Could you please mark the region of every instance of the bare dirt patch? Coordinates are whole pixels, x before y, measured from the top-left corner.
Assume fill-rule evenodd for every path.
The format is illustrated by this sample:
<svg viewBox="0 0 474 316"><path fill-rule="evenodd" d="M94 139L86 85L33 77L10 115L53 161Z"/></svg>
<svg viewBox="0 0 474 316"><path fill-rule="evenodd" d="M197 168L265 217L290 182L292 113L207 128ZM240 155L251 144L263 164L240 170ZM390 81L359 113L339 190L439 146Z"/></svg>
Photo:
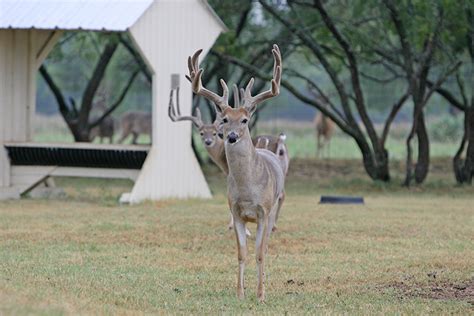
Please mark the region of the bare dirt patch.
<svg viewBox="0 0 474 316"><path fill-rule="evenodd" d="M411 298L423 298L441 300L454 300L465 301L474 306L474 278L470 279L470 280L458 282L446 281L438 281L434 280L429 282L428 284L419 284L410 282L400 281L394 282L382 288L384 289L394 289L400 293L400 299Z"/></svg>

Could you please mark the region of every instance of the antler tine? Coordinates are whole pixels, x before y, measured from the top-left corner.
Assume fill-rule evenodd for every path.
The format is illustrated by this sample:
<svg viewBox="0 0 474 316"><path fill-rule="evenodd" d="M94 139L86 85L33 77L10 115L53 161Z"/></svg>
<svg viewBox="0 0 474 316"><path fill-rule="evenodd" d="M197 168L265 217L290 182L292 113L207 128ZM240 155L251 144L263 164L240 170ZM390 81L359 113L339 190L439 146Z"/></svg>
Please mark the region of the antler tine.
<svg viewBox="0 0 474 316"><path fill-rule="evenodd" d="M200 112L199 111L198 117L190 116L181 116L181 114L176 115L176 110L174 106L173 97L173 90L174 92L173 88L170 92L170 97L168 110L168 114L170 118L173 122L184 121L188 121L186 120L192 121L199 129L203 124L201 118ZM179 105L178 92L177 94L177 98L178 102L177 107L179 112ZM197 111L199 110L198 108Z"/></svg>
<svg viewBox="0 0 474 316"><path fill-rule="evenodd" d="M237 85L235 84L233 84L234 103L234 108L236 108L240 107L240 91Z"/></svg>
<svg viewBox="0 0 474 316"><path fill-rule="evenodd" d="M282 72L282 60L280 51L278 45L274 44L273 47L272 52L274 59L273 77L271 81L271 89L265 91L255 96L251 96L251 91L254 82L254 78L251 78L245 90L244 106L251 111L251 112L255 110L255 106L264 101L275 96L279 95L280 91L281 78Z"/></svg>
<svg viewBox="0 0 474 316"><path fill-rule="evenodd" d="M205 88L202 84L202 77L203 69L199 67L199 56L203 50L201 49L196 51L192 57L188 57L188 67L189 73L186 77L191 83L193 92L198 95L202 96L215 103L218 108L222 111L228 104L228 90L227 86L221 78L220 82L223 89L223 95L221 96Z"/></svg>
<svg viewBox="0 0 474 316"><path fill-rule="evenodd" d="M201 113L200 109L197 107L196 106L195 113L195 117L194 117L200 126L204 125L203 124Z"/></svg>

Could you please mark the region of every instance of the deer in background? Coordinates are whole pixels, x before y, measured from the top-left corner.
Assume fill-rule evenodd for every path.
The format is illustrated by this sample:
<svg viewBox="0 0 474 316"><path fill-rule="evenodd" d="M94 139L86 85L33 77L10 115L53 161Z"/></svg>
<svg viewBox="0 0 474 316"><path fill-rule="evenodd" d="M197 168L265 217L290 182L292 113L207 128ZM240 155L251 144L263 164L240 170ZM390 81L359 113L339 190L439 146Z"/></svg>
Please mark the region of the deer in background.
<svg viewBox="0 0 474 316"><path fill-rule="evenodd" d="M316 153L317 157L322 158L323 156L323 149L327 147L327 158L331 157L330 156L330 144L335 128L335 123L328 117L321 112L319 112L315 117L313 122L316 132L317 146Z"/></svg>
<svg viewBox="0 0 474 316"><path fill-rule="evenodd" d="M150 141L151 143L152 127L152 117L151 113L138 111L132 111L124 113L122 117L120 122L121 128L121 137L118 143L122 143L130 135L132 135L132 144L137 144L137 140L140 134L145 134L150 136Z"/></svg>
<svg viewBox="0 0 474 316"><path fill-rule="evenodd" d="M251 221L257 224L256 247L257 274L258 278L257 289L257 297L261 303L265 300L264 277L265 256L267 251L269 238L276 220L277 212L282 201L281 197L284 193L284 185L285 177L278 158L275 154L265 149L255 148L250 135L248 124L256 109L258 104L279 94L282 68L281 61L281 56L278 46L274 44L272 52L274 59L273 78L271 82L271 89L252 97L253 78L249 81L244 93L243 105L235 108L230 107L228 103L228 89L224 79L220 81L224 94L221 96L203 87L201 77L204 69L199 69L199 56L202 50L198 50L193 56L188 58L189 75L187 79L191 82L194 93L204 97L213 102L222 119L220 123L224 138L224 145L229 171L227 179L228 193L228 200L234 220L234 229L236 236L238 251L239 272L237 286L237 294L239 298L244 298L244 273L247 254L247 247L246 224Z"/></svg>
<svg viewBox="0 0 474 316"><path fill-rule="evenodd" d="M219 130L219 125L221 119L218 111L216 117L213 123L209 124L203 124L200 108L196 108L194 116L182 116L180 111L179 100L179 87L176 90L176 109L173 100L173 94L174 90L170 90L170 95L168 111L168 115L173 122L184 121L190 121L194 124L198 131L202 142L212 161L220 168L223 173L227 176L229 172L226 155L225 155L223 135ZM279 137L269 136L257 136L253 141L255 144L263 146L278 155L283 170L286 176L289 163L289 157L287 148L285 142L286 136L281 133ZM237 86L234 86L234 106L240 106L239 92ZM234 225L232 213L227 228L232 229ZM251 235L247 228L246 232L249 237ZM282 199L285 199L283 194ZM262 142L264 138L266 141Z"/></svg>
<svg viewBox="0 0 474 316"><path fill-rule="evenodd" d="M111 145L113 143L113 139L115 127L115 119L111 116L113 115L109 115L103 119L99 125L91 129L89 134L89 138L92 143L96 137L100 137L100 143L103 143L104 138L108 138ZM89 119L90 123L95 121L107 110L106 103L106 92L102 91L98 93L99 99L93 103L93 110L98 110L102 113L99 115L94 115ZM70 102L75 102L72 98Z"/></svg>
<svg viewBox="0 0 474 316"><path fill-rule="evenodd" d="M281 166L286 177L287 176L290 160L287 146L285 142L286 136L283 132L278 136L267 135L257 136L252 139L253 143L256 148L260 148L269 150L277 155L280 161Z"/></svg>
<svg viewBox="0 0 474 316"><path fill-rule="evenodd" d="M330 145L331 139L334 133L336 125L330 118L323 113L321 111L314 116L313 125L315 129L316 135L316 156L322 159L323 155L323 149L327 147L327 158L331 157L330 156ZM326 97L315 91L310 87L309 91L311 92L316 99L327 107L329 103L329 101Z"/></svg>

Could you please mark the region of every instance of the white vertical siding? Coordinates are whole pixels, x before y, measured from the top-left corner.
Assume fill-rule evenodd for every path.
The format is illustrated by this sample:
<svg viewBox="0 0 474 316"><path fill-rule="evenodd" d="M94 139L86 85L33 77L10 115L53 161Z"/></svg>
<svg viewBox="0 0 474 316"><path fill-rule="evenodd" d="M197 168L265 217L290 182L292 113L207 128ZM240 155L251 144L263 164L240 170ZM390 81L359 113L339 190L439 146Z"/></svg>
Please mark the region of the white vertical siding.
<svg viewBox="0 0 474 316"><path fill-rule="evenodd" d="M25 30L0 30L0 187L6 187L10 185L10 165L2 143L12 141L30 141L31 137L32 123L35 110L36 80L36 71L38 48L42 47L49 31Z"/></svg>
<svg viewBox="0 0 474 316"><path fill-rule="evenodd" d="M190 142L191 122L172 123L169 118L167 110L169 98L170 84L170 76L174 73L180 74L181 109L184 115L189 114L191 110L192 94L190 85L184 76L187 72L187 57L200 48L204 49L202 56L206 54L223 28L200 0L160 0L155 2L131 29L130 32L139 46L144 56L155 72L153 83L154 90L153 109L153 146L132 192L131 201L135 202L145 199L156 199L170 197L186 198L191 197L210 197L210 192L198 163L192 151Z"/></svg>
<svg viewBox="0 0 474 316"><path fill-rule="evenodd" d="M1 145L3 140L5 140L7 136L7 121L6 119L8 115L6 105L8 102L9 94L7 94L8 88L8 60L10 60L10 50L9 46L11 42L11 31L0 31L0 187L8 187L10 184L10 169L6 151L4 149Z"/></svg>

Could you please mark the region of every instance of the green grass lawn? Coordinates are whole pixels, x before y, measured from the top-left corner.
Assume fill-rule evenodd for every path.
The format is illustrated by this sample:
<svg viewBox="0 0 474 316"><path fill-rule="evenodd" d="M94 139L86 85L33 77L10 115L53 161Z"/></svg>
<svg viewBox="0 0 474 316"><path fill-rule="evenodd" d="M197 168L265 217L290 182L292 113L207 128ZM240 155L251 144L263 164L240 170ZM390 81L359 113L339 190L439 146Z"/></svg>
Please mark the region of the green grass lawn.
<svg viewBox="0 0 474 316"><path fill-rule="evenodd" d="M90 179L56 179L57 185L64 188L67 197L50 200L35 200L26 198L19 201L0 202L0 315L59 314L218 314L330 314L472 314L474 303L474 189L470 187L455 187L446 160L435 161L427 185L409 190L399 187L397 167L394 172L395 181L390 184L373 183L366 178L357 161L336 161L294 160L287 183L287 198L280 217L279 229L271 238L266 268L267 276L267 303L258 305L255 295L256 277L254 251L254 237L251 237L246 277L246 299L240 302L235 295L237 263L234 233L227 230L228 215L223 178L215 168L206 167L206 174L215 196L212 200L169 200L130 206L117 205L118 194L130 190L131 182ZM362 194L367 198L364 206L318 205L319 195L326 194ZM256 226L250 225L253 235Z"/></svg>

